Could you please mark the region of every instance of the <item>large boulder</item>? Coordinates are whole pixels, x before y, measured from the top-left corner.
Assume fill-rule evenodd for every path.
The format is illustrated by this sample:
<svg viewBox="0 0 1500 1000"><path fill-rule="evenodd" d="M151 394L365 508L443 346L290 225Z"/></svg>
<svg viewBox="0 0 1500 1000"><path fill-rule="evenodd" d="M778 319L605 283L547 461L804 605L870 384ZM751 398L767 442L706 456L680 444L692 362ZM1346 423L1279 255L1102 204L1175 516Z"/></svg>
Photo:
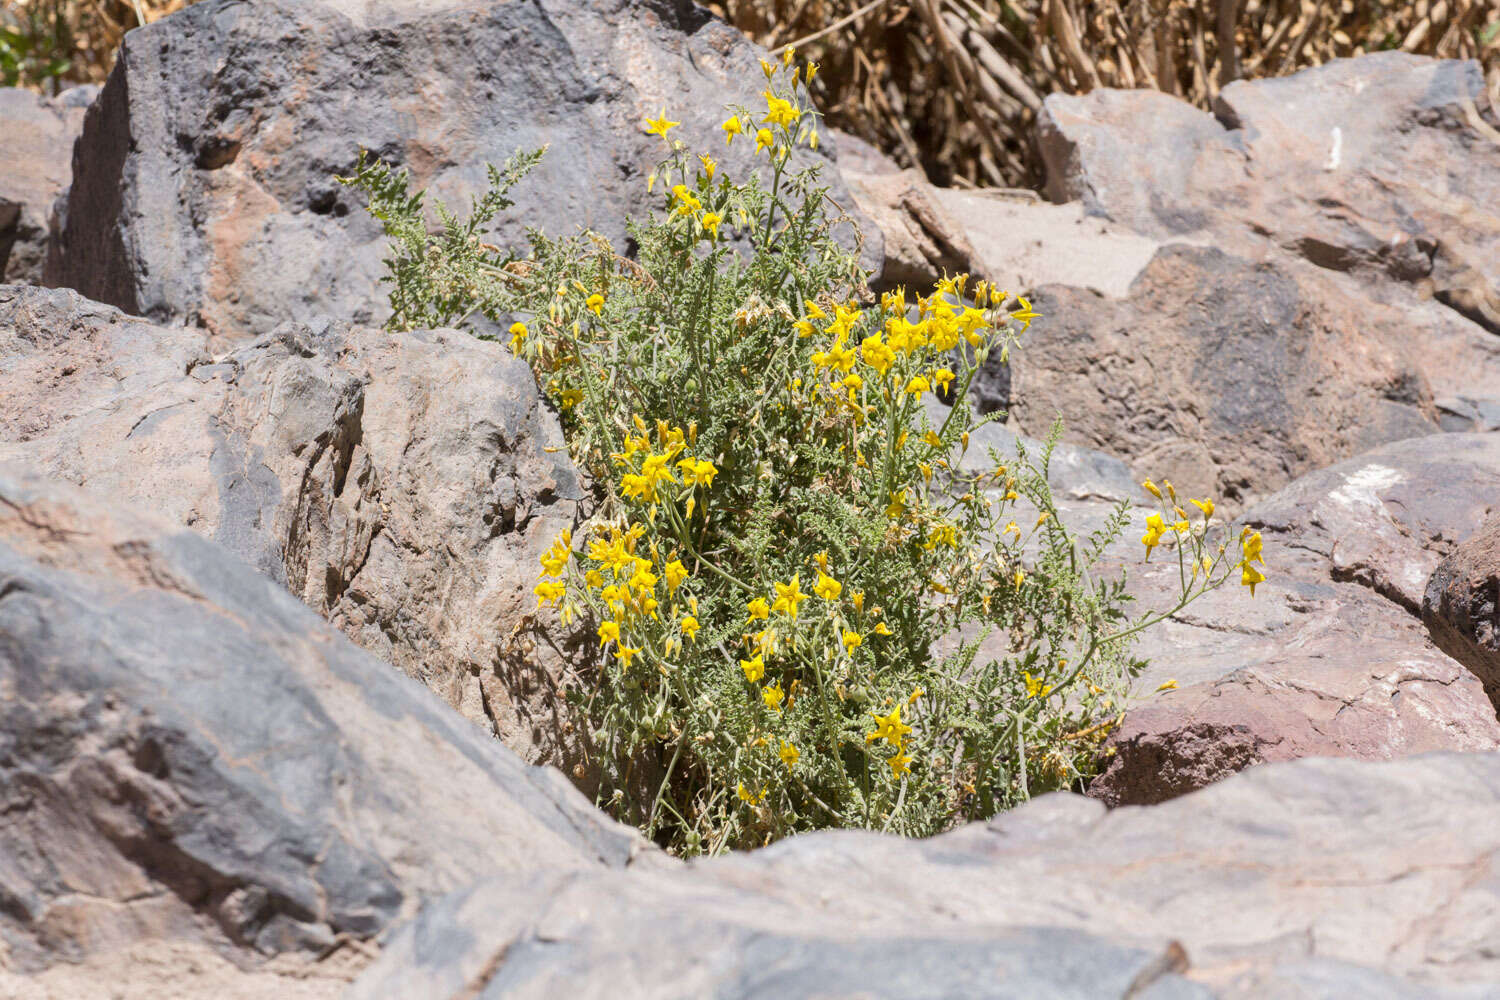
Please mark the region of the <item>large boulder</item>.
<svg viewBox="0 0 1500 1000"><path fill-rule="evenodd" d="M1128 297L1113 299L1084 287L1042 286L1031 302L1043 318L1035 322L1009 367L992 358L976 380L976 393L993 397L1025 431L1041 434L1061 416L1069 439L1127 457L1142 475L1163 476L1240 504L1268 494L1298 476L1388 441L1439 431L1430 385L1405 346L1411 326L1388 313L1372 313L1367 303L1332 286L1314 270L1251 262L1213 248L1173 245L1161 248L1130 286Z"/></svg>
<svg viewBox="0 0 1500 1000"><path fill-rule="evenodd" d="M277 954L321 955L347 941L369 941L428 898L490 873L624 866L646 847L635 834L598 813L556 770L530 767L452 712L423 687L355 647L278 585L183 526L129 513L119 502L8 468L0 474L0 906L1 965L20 972L95 956L148 939L206 944L245 961Z"/></svg>
<svg viewBox="0 0 1500 1000"><path fill-rule="evenodd" d="M1137 651L1152 662L1138 686L1148 692L1172 680L1178 687L1148 697L1129 709L1107 747L1108 765L1089 793L1112 805L1159 802L1213 782L1255 764L1307 756L1333 756L1383 759L1438 750L1489 751L1500 747L1500 723L1480 677L1430 642L1418 616L1427 580L1437 565L1481 525L1500 488L1500 433L1439 435L1391 444L1299 479L1242 515L1264 538L1267 580L1252 599L1237 579L1142 636ZM1178 565L1170 552L1158 552L1150 564L1129 566L1132 591L1145 607L1168 608L1178 586ZM1139 531L1126 539L1140 560Z"/></svg>
<svg viewBox="0 0 1500 1000"><path fill-rule="evenodd" d="M1427 582L1421 606L1422 616L1436 645L1449 655L1461 662L1479 678L1492 701L1500 708L1500 516L1493 515L1481 530L1458 544L1434 570Z"/></svg>
<svg viewBox="0 0 1500 1000"><path fill-rule="evenodd" d="M558 689L576 658L565 631L544 642L531 626L538 557L559 530L574 526L581 489L555 417L542 400L528 367L501 346L448 330L398 334L341 324L292 325L215 359L203 331L151 324L61 290L0 287L0 459L29 461L48 475L148 509L217 542L298 596L368 650L421 680L530 760L566 763L570 744Z"/></svg>
<svg viewBox="0 0 1500 1000"><path fill-rule="evenodd" d="M41 283L48 249L49 218L55 201L68 184L73 143L82 128L85 110L99 88L90 86L69 89L54 99L16 88L0 88L0 283Z"/></svg>
<svg viewBox="0 0 1500 1000"><path fill-rule="evenodd" d="M1237 82L1224 89L1213 115L1158 92L1097 90L1083 96L1049 96L1037 123L1051 198L1098 221L1102 232L1079 231L1075 252L1106 263L1099 279L1077 274L1049 220L1027 207L1014 225L980 211L963 215L981 256L1005 255L1018 263L993 269L1035 291L1034 304L1041 314L1009 371L994 361L979 383L1002 400L1020 430L1039 435L1060 412L1068 422L1068 439L1129 457L1140 472L1213 487L1240 509L1295 477L1385 441L1441 430L1476 431L1500 427L1500 158L1494 116L1478 65L1382 53L1333 63L1280 79Z"/></svg>
<svg viewBox="0 0 1500 1000"><path fill-rule="evenodd" d="M1493 137L1500 118L1489 104L1483 72L1476 62L1442 61L1395 51L1326 63L1288 77L1234 82L1222 90L1211 115L1157 92L1098 90L1083 96L1051 95L1037 123L1049 194L1055 201L1081 199L1088 210L1158 238L1200 237L1240 252L1273 245L1329 270L1362 274L1371 286L1405 286L1410 297L1432 297L1493 331L1500 332L1500 149Z"/></svg>
<svg viewBox="0 0 1500 1000"><path fill-rule="evenodd" d="M130 33L77 146L66 223L48 281L156 321L202 325L224 345L321 313L360 323L379 322L389 311L381 278L385 236L334 174L349 174L361 146L412 171L413 183L460 210L486 185L486 163L499 163L519 148L552 147L494 233L501 244L523 244L528 226L562 237L591 226L626 251L625 217L654 206L645 179L664 154L662 140L645 132L641 121L665 111L683 124L671 135L727 157L725 170L749 170L749 143L725 151L720 130L726 103L762 104L761 50L698 6L654 0L549 0L527 4L464 0L369 0L272 0L253 4L208 0ZM874 234L868 260L879 270L879 233ZM839 179L830 177L840 199L848 201Z"/></svg>
<svg viewBox="0 0 1500 1000"><path fill-rule="evenodd" d="M620 997L1100 997L1475 998L1492 994L1500 969L1492 944L1500 929L1500 885L1493 866L1500 842L1500 754L1435 754L1388 763L1314 759L1266 767L1158 807L1112 810L1073 794L1050 795L993 820L921 842L852 831L801 835L761 851L676 869L486 880L433 904L397 933L350 993L351 1000L418 995L434 998Z"/></svg>

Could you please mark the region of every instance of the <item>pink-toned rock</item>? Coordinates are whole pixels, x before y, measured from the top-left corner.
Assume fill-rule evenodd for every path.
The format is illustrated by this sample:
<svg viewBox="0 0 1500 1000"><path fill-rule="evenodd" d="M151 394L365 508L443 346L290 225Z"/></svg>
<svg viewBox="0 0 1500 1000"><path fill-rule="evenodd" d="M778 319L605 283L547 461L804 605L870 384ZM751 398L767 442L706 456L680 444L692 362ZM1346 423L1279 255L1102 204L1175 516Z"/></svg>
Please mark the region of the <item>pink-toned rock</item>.
<svg viewBox="0 0 1500 1000"><path fill-rule="evenodd" d="M1180 685L1130 709L1108 745L1112 758L1090 793L1110 804L1154 803L1208 784L1253 764L1312 755L1383 759L1436 750L1482 751L1500 748L1500 721L1479 677L1430 642L1418 616L1424 586L1434 567L1481 523L1500 493L1500 434L1435 435L1391 444L1298 480L1248 511L1242 520L1264 534L1267 579L1253 599L1236 583L1197 602L1177 618L1145 634L1137 651L1152 662L1139 687L1148 692L1171 679ZM1148 568L1134 567L1132 588L1147 606L1161 606L1177 585L1176 561L1159 556Z"/></svg>

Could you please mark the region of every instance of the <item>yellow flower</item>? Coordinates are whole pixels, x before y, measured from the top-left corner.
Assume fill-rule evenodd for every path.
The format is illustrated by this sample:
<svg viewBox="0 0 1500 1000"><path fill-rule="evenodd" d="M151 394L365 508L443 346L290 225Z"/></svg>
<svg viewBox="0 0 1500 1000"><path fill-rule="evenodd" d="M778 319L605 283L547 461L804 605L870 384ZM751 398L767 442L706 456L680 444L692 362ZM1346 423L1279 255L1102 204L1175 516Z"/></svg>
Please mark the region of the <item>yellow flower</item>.
<svg viewBox="0 0 1500 1000"><path fill-rule="evenodd" d="M875 720L876 728L874 732L867 734L867 742L872 742L879 739L883 739L901 751L904 745L904 737L912 731L912 727L903 723L900 718L901 705L897 705L886 717L874 712L870 713Z"/></svg>
<svg viewBox="0 0 1500 1000"><path fill-rule="evenodd" d="M1266 580L1265 576L1251 565L1248 560L1243 564L1241 581L1242 585L1249 586L1253 598L1256 586Z"/></svg>
<svg viewBox="0 0 1500 1000"><path fill-rule="evenodd" d="M561 538L553 542L551 546L539 559L546 575L554 577L559 576L563 571L571 554L570 549L561 543Z"/></svg>
<svg viewBox="0 0 1500 1000"><path fill-rule="evenodd" d="M674 592L677 588L689 575L684 565L677 558L665 565L663 572L664 576L670 591Z"/></svg>
<svg viewBox="0 0 1500 1000"><path fill-rule="evenodd" d="M884 622L879 622L874 627L873 632L878 635L885 636L889 636L893 633L891 631Z"/></svg>
<svg viewBox="0 0 1500 1000"><path fill-rule="evenodd" d="M782 743L779 753L780 758L790 771L800 758L800 753L794 745L787 743Z"/></svg>
<svg viewBox="0 0 1500 1000"><path fill-rule="evenodd" d="M578 389L567 389L560 392L560 404L564 410L570 409L582 401L583 397L583 392Z"/></svg>
<svg viewBox="0 0 1500 1000"><path fill-rule="evenodd" d="M795 56L795 50L792 46L788 45L785 49L782 57L784 66L790 66L794 60Z"/></svg>
<svg viewBox="0 0 1500 1000"><path fill-rule="evenodd" d="M1211 499L1201 501L1194 499L1189 501L1199 508L1203 515L1205 521L1211 519L1214 513L1215 507L1214 501Z"/></svg>
<svg viewBox="0 0 1500 1000"><path fill-rule="evenodd" d="M841 641L845 648L847 653L851 653L862 645L863 641L862 636L858 633L854 631L845 629L842 633Z"/></svg>
<svg viewBox="0 0 1500 1000"><path fill-rule="evenodd" d="M1263 542L1259 532L1253 532L1242 540L1242 552L1245 562L1258 561L1264 563L1262 555Z"/></svg>
<svg viewBox="0 0 1500 1000"><path fill-rule="evenodd" d="M751 683L757 682L764 676L765 670L762 656L758 653L752 660L740 660L739 662L747 680Z"/></svg>
<svg viewBox="0 0 1500 1000"><path fill-rule="evenodd" d="M822 599L830 601L837 599L841 592L843 586L833 578L820 570L818 578L814 588L814 593Z"/></svg>
<svg viewBox="0 0 1500 1000"><path fill-rule="evenodd" d="M773 146L774 142L774 136L770 129L766 128L759 128L756 133L756 147L754 152L758 153L763 149Z"/></svg>
<svg viewBox="0 0 1500 1000"><path fill-rule="evenodd" d="M717 163L708 153L699 154L699 158L704 168L707 180L711 181L716 171Z"/></svg>
<svg viewBox="0 0 1500 1000"><path fill-rule="evenodd" d="M631 665L633 657L641 652L640 648L619 644L615 654L617 659L623 663L624 668L628 670Z"/></svg>
<svg viewBox="0 0 1500 1000"><path fill-rule="evenodd" d="M800 111L787 100L773 96L769 91L765 95L767 102L768 112L762 124L773 126L778 126L789 129L800 117Z"/></svg>
<svg viewBox="0 0 1500 1000"><path fill-rule="evenodd" d="M682 618L680 625L682 633L690 640L695 640L696 635L700 628L698 621L695 616L689 615Z"/></svg>
<svg viewBox="0 0 1500 1000"><path fill-rule="evenodd" d="M518 321L510 326L509 331L511 338L509 344L510 348L513 353L519 353L524 344L524 341L528 333L528 328L526 324Z"/></svg>
<svg viewBox="0 0 1500 1000"><path fill-rule="evenodd" d="M956 376L954 372L947 368L935 369L932 373L932 383L938 391L946 391L947 387L953 382Z"/></svg>
<svg viewBox="0 0 1500 1000"><path fill-rule="evenodd" d="M740 120L736 115L728 119L722 123L721 127L726 134L726 145L730 144L734 136L742 134L743 130Z"/></svg>
<svg viewBox="0 0 1500 1000"><path fill-rule="evenodd" d="M1158 686L1156 690L1158 692L1177 689L1179 685L1176 679L1169 679Z"/></svg>
<svg viewBox="0 0 1500 1000"><path fill-rule="evenodd" d="M585 581L587 585L595 589L603 588L603 577L597 569L590 569L585 574Z"/></svg>
<svg viewBox="0 0 1500 1000"><path fill-rule="evenodd" d="M1148 559L1152 549L1157 546L1167 529L1160 514L1150 514L1147 519L1148 530L1141 540L1147 549Z"/></svg>
<svg viewBox="0 0 1500 1000"><path fill-rule="evenodd" d="M538 608L551 604L556 605L566 593L566 586L559 582L543 580L536 585L534 592L538 599Z"/></svg>
<svg viewBox="0 0 1500 1000"><path fill-rule="evenodd" d="M1142 483L1143 488L1158 499L1163 498L1160 490L1149 478Z"/></svg>
<svg viewBox="0 0 1500 1000"><path fill-rule="evenodd" d="M765 597L758 597L746 604L749 616L749 620L767 620L769 617L769 607Z"/></svg>
<svg viewBox="0 0 1500 1000"><path fill-rule="evenodd" d="M665 118L664 111L660 118L654 120L647 117L645 121L648 134L656 134L665 138L669 130L678 126L681 122L671 121Z"/></svg>
<svg viewBox="0 0 1500 1000"><path fill-rule="evenodd" d="M1034 676L1028 672L1022 671L1026 686L1028 698L1044 697L1052 691L1052 686L1044 684L1042 679Z"/></svg>
<svg viewBox="0 0 1500 1000"><path fill-rule="evenodd" d="M893 772L893 777L897 778L910 773L910 764L914 758L904 753L898 753L887 761Z"/></svg>
<svg viewBox="0 0 1500 1000"><path fill-rule="evenodd" d="M804 300L804 304L810 317L817 320L827 319L827 313L811 300Z"/></svg>
<svg viewBox="0 0 1500 1000"><path fill-rule="evenodd" d="M913 704L919 699L925 695L925 690L919 686L914 688L907 700L907 704Z"/></svg>
<svg viewBox="0 0 1500 1000"><path fill-rule="evenodd" d="M621 634L620 625L614 621L607 621L598 626L598 636L601 648L611 641L619 641Z"/></svg>
<svg viewBox="0 0 1500 1000"><path fill-rule="evenodd" d="M776 71L775 65L762 58L760 61L760 65L767 79L770 80Z"/></svg>
<svg viewBox="0 0 1500 1000"><path fill-rule="evenodd" d="M795 620L798 615L798 604L808 596L800 592L800 584L799 575L794 574L789 583L785 584L773 582L776 594L776 599L772 606L772 610L778 613L784 613Z"/></svg>
<svg viewBox="0 0 1500 1000"><path fill-rule="evenodd" d="M925 377L919 375L911 379L906 386L905 391L918 399L926 392L931 391L931 385Z"/></svg>
<svg viewBox="0 0 1500 1000"><path fill-rule="evenodd" d="M718 213L708 212L702 216L701 223L704 230L712 235L713 239L717 240L719 227L722 222L722 218Z"/></svg>
<svg viewBox="0 0 1500 1000"><path fill-rule="evenodd" d="M742 782L737 784L737 794L740 799L745 802L752 805L757 804L765 798L765 791L762 787L755 795L748 791L745 785Z"/></svg>
<svg viewBox="0 0 1500 1000"><path fill-rule="evenodd" d="M596 316L602 314L602 308L605 302L605 298L602 294L594 293L589 296L586 300L586 305L589 310L595 313Z"/></svg>
<svg viewBox="0 0 1500 1000"><path fill-rule="evenodd" d="M884 342L878 333L864 338L861 342L861 353L866 364L873 368L883 377L892 365L895 359L894 351Z"/></svg>
<svg viewBox="0 0 1500 1000"><path fill-rule="evenodd" d="M1039 314L1035 313L1027 299L1021 296L1017 296L1021 308L1010 313L1010 318L1022 324L1022 332L1026 331L1033 320L1039 318Z"/></svg>
<svg viewBox="0 0 1500 1000"><path fill-rule="evenodd" d="M798 333L799 338L806 338L811 336L816 332L812 323L806 320L799 320L793 323L793 327Z"/></svg>
<svg viewBox="0 0 1500 1000"><path fill-rule="evenodd" d="M819 63L810 60L805 66L804 71L805 84L809 85L819 68Z"/></svg>
<svg viewBox="0 0 1500 1000"><path fill-rule="evenodd" d="M862 589L851 593L851 602L854 606L857 612L863 612L865 595Z"/></svg>
<svg viewBox="0 0 1500 1000"><path fill-rule="evenodd" d="M781 709L781 703L784 698L784 693L779 683L766 687L762 692L762 697L764 702L768 708L779 712Z"/></svg>
<svg viewBox="0 0 1500 1000"><path fill-rule="evenodd" d="M1013 584L1018 590L1022 585L1026 577L1025 571L1019 567L1015 572L1013 578Z"/></svg>

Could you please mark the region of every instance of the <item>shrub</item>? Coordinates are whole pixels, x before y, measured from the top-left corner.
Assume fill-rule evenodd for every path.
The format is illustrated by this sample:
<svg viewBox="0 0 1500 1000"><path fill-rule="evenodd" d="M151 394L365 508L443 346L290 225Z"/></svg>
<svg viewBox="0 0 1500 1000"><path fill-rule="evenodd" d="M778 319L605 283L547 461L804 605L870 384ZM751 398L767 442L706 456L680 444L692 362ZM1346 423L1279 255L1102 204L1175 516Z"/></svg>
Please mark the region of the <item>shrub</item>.
<svg viewBox="0 0 1500 1000"><path fill-rule="evenodd" d="M816 143L818 117L804 102L808 77L788 56L782 66L767 64L766 110L733 109L723 126L727 141L752 145L767 177L729 178L708 152L696 155L670 138L671 120L648 121L668 150L650 185L661 187L664 211L631 227L639 254L628 260L595 235L557 241L534 233L530 255L515 259L479 238L534 155L491 172L493 189L464 222L442 208L432 235L404 174L363 158L354 178L392 237L393 324L509 322L509 347L529 362L560 412L575 462L591 476L599 506L576 538L564 532L543 557L538 602L596 631L602 661L574 697L602 778L600 804L683 854L762 844L793 831L834 826L926 834L1003 809L1037 792L1084 783L1140 664L1129 655L1132 636L1239 572L1258 583L1259 536L1242 538L1236 561L1208 500L1189 519L1169 486L1143 542L1175 549L1183 586L1176 606L1131 619L1121 577L1095 579L1102 554L1129 522L1122 503L1102 530L1083 539L1066 529L1046 485L1051 440L1037 454L990 455L978 474L960 465L977 425L965 397L978 366L1013 349L1034 316L1025 299L955 276L912 303L902 290L872 297L852 253L837 241L816 166L796 166L795 146ZM976 657L987 634L1003 637L1004 656ZM933 653L936 639L965 635L946 656ZM952 410L925 405L934 393L949 394Z"/></svg>

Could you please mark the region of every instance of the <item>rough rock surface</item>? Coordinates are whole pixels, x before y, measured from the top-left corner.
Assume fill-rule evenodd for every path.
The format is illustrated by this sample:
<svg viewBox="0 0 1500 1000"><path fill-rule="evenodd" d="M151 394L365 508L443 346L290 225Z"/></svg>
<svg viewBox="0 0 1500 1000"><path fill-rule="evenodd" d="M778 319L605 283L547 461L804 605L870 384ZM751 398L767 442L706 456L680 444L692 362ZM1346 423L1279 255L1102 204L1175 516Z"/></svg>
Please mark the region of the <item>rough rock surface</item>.
<svg viewBox="0 0 1500 1000"><path fill-rule="evenodd" d="M1211 244L1257 264L1269 259L1290 273L1298 264L1322 274L1327 287L1363 302L1375 327L1409 327L1399 342L1445 404L1445 428L1488 430L1500 398L1500 262L1500 117L1488 102L1479 65L1386 52L1331 63L1283 78L1235 82L1223 90L1213 115L1152 91L1097 90L1085 96L1049 96L1037 125L1052 199L1080 201L1085 210L1151 238Z"/></svg>
<svg viewBox="0 0 1500 1000"><path fill-rule="evenodd" d="M1422 603L1422 616L1436 645L1470 669L1482 682L1489 696L1500 709L1500 517L1493 517L1479 531L1457 545L1435 569L1427 582Z"/></svg>
<svg viewBox="0 0 1500 1000"><path fill-rule="evenodd" d="M663 0L548 0L535 4L495 4L478 0L275 0L253 4L208 0L131 33L78 142L66 225L47 281L157 321L203 325L224 345L321 313L356 322L378 322L388 311L380 281L385 237L334 175L350 172L360 146L411 170L415 184L457 207L484 188L486 162L499 163L518 149L551 145L551 152L516 194L518 204L495 233L500 243L522 243L528 225L562 236L589 225L626 249L625 218L656 204L646 193L646 176L662 156L662 140L645 132L640 122L665 110L683 125L671 134L719 154L725 104L761 100L760 50L700 7ZM726 170L748 170L749 146L743 143L727 153ZM879 268L878 233L868 258Z"/></svg>
<svg viewBox="0 0 1500 1000"><path fill-rule="evenodd" d="M1366 301L1330 286L1316 271L1248 261L1213 248L1173 245L1160 249L1121 300L1080 288L1045 285L1031 301L1044 318L1035 322L1007 368L995 357L976 380L978 395L993 397L1027 433L1043 433L1061 415L1069 439L1127 457L1138 472L1185 483L1240 504L1267 494L1291 479L1387 441L1429 434L1439 429L1430 386L1409 350L1410 326L1395 316L1372 314Z"/></svg>
<svg viewBox="0 0 1500 1000"><path fill-rule="evenodd" d="M97 92L96 86L72 88L53 99L15 88L0 88L0 283L41 283L48 247L49 218L55 200L68 184L73 143L81 129L86 108Z"/></svg>
<svg viewBox="0 0 1500 1000"><path fill-rule="evenodd" d="M848 186L856 206L871 222L870 230L879 237L884 254L883 267L872 279L873 286L882 289L903 285L916 292L923 292L944 274L970 273L978 277L985 276L984 266L965 235L966 225L946 209L939 190L931 185L919 169L903 169L883 153L856 136L830 129L839 150L838 173Z"/></svg>
<svg viewBox="0 0 1500 1000"><path fill-rule="evenodd" d="M346 939L371 939L423 900L486 874L627 864L644 846L636 835L601 815L555 770L530 767L447 709L430 692L349 643L275 583L189 530L122 512L118 503L9 468L0 475L0 895L0 930L10 967L24 971L129 945L145 937L197 941L254 954L325 953Z"/></svg>
<svg viewBox="0 0 1500 1000"><path fill-rule="evenodd" d="M1442 558L1478 528L1500 497L1500 433L1440 435L1390 444L1300 479L1245 513L1241 520L1263 532L1268 580L1252 599L1236 580L1145 635L1137 651L1152 661L1139 687L1148 692L1170 679L1181 685L1132 708L1111 740L1113 759L1090 793L1111 804L1157 802L1208 784L1253 764L1316 755L1383 759L1436 750L1490 750L1500 747L1500 721L1477 676L1431 644L1418 617L1427 579ZM1149 566L1131 565L1132 589L1144 607L1168 607L1179 572L1170 552L1159 551ZM1139 559L1138 531L1125 539Z"/></svg>
<svg viewBox="0 0 1500 1000"><path fill-rule="evenodd" d="M531 761L566 759L556 688L573 656L570 649L534 644L528 627L538 557L559 529L573 526L580 488L554 416L544 406L528 368L500 346L449 330L398 335L339 324L293 325L214 360L200 331L150 324L62 290L0 287L0 458L30 462L46 474L143 507L216 541L290 590L369 650L421 680Z"/></svg>
<svg viewBox="0 0 1500 1000"><path fill-rule="evenodd" d="M1386 763L1318 759L1265 767L1158 807L1106 811L1101 804L1066 794L1049 795L998 819L921 842L852 832L805 834L758 852L671 870L487 880L437 902L394 936L351 992L351 1000L420 994L435 998L944 996L999 997L1446 998L1491 996L1500 970L1493 948L1500 897L1495 861L1500 852L1500 754L1436 754Z"/></svg>
<svg viewBox="0 0 1500 1000"><path fill-rule="evenodd" d="M1331 62L1284 78L1234 82L1222 91L1212 116L1159 92L1098 90L1082 97L1049 96L1037 126L1048 173L1048 193L1055 201L1082 199L1088 210L1159 238L1207 234L1240 249L1273 244L1329 270L1363 272L1376 284L1401 283L1420 295L1429 295L1500 333L1500 144L1493 140L1497 111L1489 107L1481 67L1475 62L1440 61L1395 51Z"/></svg>

